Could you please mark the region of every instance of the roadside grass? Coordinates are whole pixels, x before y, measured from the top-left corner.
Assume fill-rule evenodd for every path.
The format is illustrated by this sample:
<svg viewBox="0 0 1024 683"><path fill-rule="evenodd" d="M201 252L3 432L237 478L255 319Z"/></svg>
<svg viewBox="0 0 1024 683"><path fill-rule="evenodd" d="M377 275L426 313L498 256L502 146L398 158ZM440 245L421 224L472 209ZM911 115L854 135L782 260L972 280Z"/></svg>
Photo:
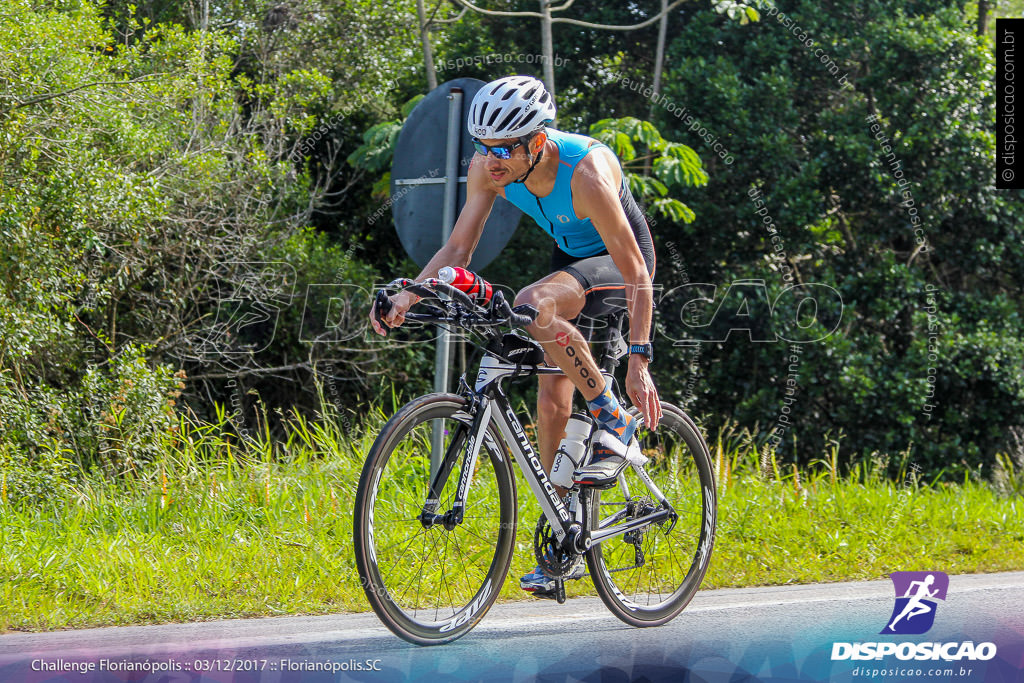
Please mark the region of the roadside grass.
<svg viewBox="0 0 1024 683"><path fill-rule="evenodd" d="M39 506L0 501L0 630L42 630L289 614L316 614L369 609L354 564L352 548L352 508L363 460L386 416L377 408L357 427L337 416L318 422L290 418L285 440L275 443L265 431L244 443L230 435L223 412L217 424L197 424L182 417L177 439L167 445L166 456L137 475L111 480L94 474L83 478L74 496ZM728 426L711 440L719 493L719 523L715 548L703 588L883 578L891 571L930 569L962 574L1024 569L1024 511L1018 487L1007 495L986 482L968 479L958 484L919 481L908 453L898 456L898 478L889 480L887 458L863 459L844 471L839 465L841 440L819 461L801 472L758 450L749 433ZM540 510L519 475L519 509L515 556L500 599L524 599L517 578L533 568L532 536ZM569 596L594 593L589 579L570 583Z"/></svg>

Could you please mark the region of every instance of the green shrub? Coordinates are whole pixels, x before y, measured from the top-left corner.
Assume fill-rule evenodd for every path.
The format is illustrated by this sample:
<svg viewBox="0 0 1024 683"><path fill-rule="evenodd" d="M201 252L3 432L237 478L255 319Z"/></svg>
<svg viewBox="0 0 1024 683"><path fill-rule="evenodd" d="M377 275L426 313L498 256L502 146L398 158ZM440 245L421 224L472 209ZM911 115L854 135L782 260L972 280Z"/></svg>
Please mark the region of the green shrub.
<svg viewBox="0 0 1024 683"><path fill-rule="evenodd" d="M20 503L35 504L45 502L59 506L70 498L79 469L65 456L69 453L61 449L57 440L52 439L30 452L20 449L15 444L0 440L0 504L16 504Z"/></svg>

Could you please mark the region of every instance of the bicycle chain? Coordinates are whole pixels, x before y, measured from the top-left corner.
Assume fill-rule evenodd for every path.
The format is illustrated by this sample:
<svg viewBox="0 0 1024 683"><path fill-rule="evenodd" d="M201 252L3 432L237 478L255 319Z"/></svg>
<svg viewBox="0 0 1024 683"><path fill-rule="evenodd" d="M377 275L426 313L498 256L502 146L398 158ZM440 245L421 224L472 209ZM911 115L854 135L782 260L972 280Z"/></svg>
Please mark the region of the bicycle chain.
<svg viewBox="0 0 1024 683"><path fill-rule="evenodd" d="M572 566L573 558L563 551L545 516L541 514L535 531L534 548L538 563L542 570L552 578L563 578ZM643 539L651 525L625 532L623 541L634 546L635 554L635 561L634 565L605 570L609 573L616 573L642 567L646 559L646 555L642 548ZM648 496L624 502L627 507L627 519L640 517L655 511L657 507ZM603 506L622 505L621 502L600 503ZM589 572L585 572L579 578L587 578L591 576ZM557 558L553 563L551 558Z"/></svg>

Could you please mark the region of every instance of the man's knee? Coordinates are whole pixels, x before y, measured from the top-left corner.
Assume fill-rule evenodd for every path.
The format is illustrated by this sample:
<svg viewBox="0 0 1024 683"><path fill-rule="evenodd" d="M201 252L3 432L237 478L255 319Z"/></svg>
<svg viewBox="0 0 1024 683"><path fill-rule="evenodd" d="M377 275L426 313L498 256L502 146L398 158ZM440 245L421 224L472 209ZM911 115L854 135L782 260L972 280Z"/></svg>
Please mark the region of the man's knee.
<svg viewBox="0 0 1024 683"><path fill-rule="evenodd" d="M540 313L545 313L549 314L554 312L556 302L549 292L545 291L543 287L529 286L519 291L514 300L514 306L527 304L533 306Z"/></svg>
<svg viewBox="0 0 1024 683"><path fill-rule="evenodd" d="M514 301L515 306L527 304L533 307L538 313L533 324L527 328L532 334L550 325L557 312L557 303L554 297L543 288L535 287L527 287L517 294Z"/></svg>

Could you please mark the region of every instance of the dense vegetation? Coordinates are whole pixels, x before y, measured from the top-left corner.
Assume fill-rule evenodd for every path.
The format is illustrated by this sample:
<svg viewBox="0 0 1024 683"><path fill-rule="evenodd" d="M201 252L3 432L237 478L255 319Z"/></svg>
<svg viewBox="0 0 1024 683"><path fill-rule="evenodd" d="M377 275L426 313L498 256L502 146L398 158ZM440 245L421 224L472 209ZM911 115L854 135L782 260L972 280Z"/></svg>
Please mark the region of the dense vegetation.
<svg viewBox="0 0 1024 683"><path fill-rule="evenodd" d="M361 469L359 454L367 451L386 413L377 409L355 433L335 421L325 426L296 419L287 421L283 442L256 433L250 449L240 449L224 436L224 418L212 429L180 420L183 443L140 477L115 482L97 473L86 478L69 504L0 507L0 630L38 630L223 618L368 610L351 549L352 509L348 492L355 488ZM822 463L802 471L776 464L772 479L763 477L760 449L746 430L726 429L710 444L718 482L719 515L716 545L703 588L875 579L910 566L940 566L952 574L1017 570L1024 565L1024 517L1021 513L1021 481L1015 491L975 482L932 486L914 473L907 457L897 458L897 480L888 479L883 459L867 459L844 474L837 464L842 451L833 443ZM517 580L535 564L532 552L534 523L541 511L533 498L520 495L516 551L501 599L525 599ZM593 591L589 578L567 585L571 596Z"/></svg>
<svg viewBox="0 0 1024 683"><path fill-rule="evenodd" d="M411 270L387 220L367 220L383 206L394 131L426 84L413 1L307 0L303 2L109 2L8 0L0 13L0 467L4 499L60 497L79 479L79 468L139 476L178 443L181 414L206 422L225 410L236 442L266 428L281 437L283 415L332 416L346 426L392 382L408 393L428 387L433 352L426 342L386 346L365 336L363 287ZM994 190L994 61L990 36L976 35L976 5L922 0L875 0L846 4L788 0L743 23L697 0L670 15L662 96L656 104L625 82L650 83L658 24L626 34L555 24L560 128L603 135L625 156L654 225L663 288L656 372L664 398L686 403L712 433L736 420L788 462L818 459L831 438L841 440L844 468L872 455L905 452L931 476L1002 476L1023 458L1024 324L1019 286L1024 279L1024 204L1019 193ZM430 33L438 66L483 54L537 54L540 34L536 20L467 15ZM487 277L516 288L542 275L549 248L540 233L525 224ZM648 16L657 3L611 6L583 3L572 16L605 24L633 24ZM479 60L469 67L441 70L439 80L468 75L486 79L541 67ZM647 153L663 159L679 154L679 174L643 163ZM695 282L713 303L682 310ZM808 293L818 294L818 316L809 315ZM519 0L502 9L534 9L535 3ZM456 15L442 3L434 19Z"/></svg>

